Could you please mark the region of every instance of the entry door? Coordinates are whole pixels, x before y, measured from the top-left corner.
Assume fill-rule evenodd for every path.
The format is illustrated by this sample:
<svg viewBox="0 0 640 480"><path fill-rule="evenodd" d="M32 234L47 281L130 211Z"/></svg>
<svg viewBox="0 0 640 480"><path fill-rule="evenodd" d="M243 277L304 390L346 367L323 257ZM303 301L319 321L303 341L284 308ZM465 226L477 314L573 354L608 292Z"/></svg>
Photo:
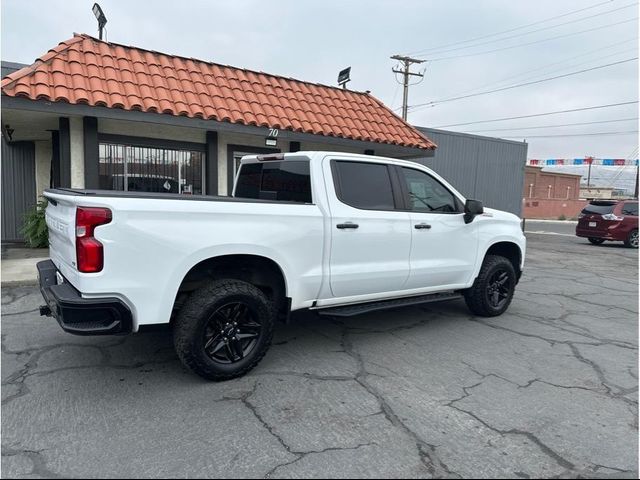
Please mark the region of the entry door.
<svg viewBox="0 0 640 480"><path fill-rule="evenodd" d="M466 284L470 280L474 270L478 246L478 221L465 224L462 203L439 181L425 172L407 167L398 168L400 179L405 182L411 221L412 243L410 256L411 270L406 286L407 289Z"/></svg>
<svg viewBox="0 0 640 480"><path fill-rule="evenodd" d="M409 256L411 237L409 214L395 210L396 204L391 180L392 168L380 163L333 160L324 164L325 176L331 201L331 224L330 285L334 297L346 297L402 290L409 274Z"/></svg>

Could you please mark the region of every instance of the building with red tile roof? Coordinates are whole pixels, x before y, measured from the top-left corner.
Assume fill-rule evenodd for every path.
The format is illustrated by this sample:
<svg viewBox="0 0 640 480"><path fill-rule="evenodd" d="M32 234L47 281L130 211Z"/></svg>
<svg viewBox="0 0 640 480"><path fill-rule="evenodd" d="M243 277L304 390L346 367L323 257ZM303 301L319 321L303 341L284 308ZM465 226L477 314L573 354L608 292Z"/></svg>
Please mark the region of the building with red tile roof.
<svg viewBox="0 0 640 480"><path fill-rule="evenodd" d="M434 144L413 127L406 123L370 94L316 84L264 73L105 42L86 35L76 35L71 39L61 43L28 67L9 75L2 80L2 94L6 96L66 103L178 116L333 137L428 150L436 148Z"/></svg>
<svg viewBox="0 0 640 480"><path fill-rule="evenodd" d="M496 180L485 193L488 199L511 170L496 167L498 158L504 157L504 166L520 162L512 148L484 148L491 173L480 168L484 158L468 158L468 152L480 151L479 137L463 139L457 134L416 128L404 121L370 93L354 91L221 64L102 41L85 34L75 34L27 66L2 61L2 115L3 241L19 240L23 216L46 187L62 187L171 192L178 194L229 194L240 158L246 154L285 152L304 150L340 151L410 159L437 166L436 170L463 187L462 193L481 199L482 183L474 179L479 175ZM446 151L437 151L432 135L447 146ZM459 149L455 146L470 142L474 145ZM504 195L496 195L499 208ZM500 144L494 139L487 146Z"/></svg>

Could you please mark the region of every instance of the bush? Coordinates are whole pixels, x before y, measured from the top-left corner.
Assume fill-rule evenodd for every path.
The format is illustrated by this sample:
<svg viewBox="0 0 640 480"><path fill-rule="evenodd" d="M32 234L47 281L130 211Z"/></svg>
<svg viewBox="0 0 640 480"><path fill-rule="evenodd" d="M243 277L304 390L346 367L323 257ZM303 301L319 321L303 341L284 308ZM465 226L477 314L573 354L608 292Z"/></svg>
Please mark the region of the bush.
<svg viewBox="0 0 640 480"><path fill-rule="evenodd" d="M48 247L48 231L45 216L45 212L47 205L47 200L44 199L37 202L36 206L30 211L25 214L24 224L21 230L21 232L24 237L25 241L30 248L44 248Z"/></svg>
<svg viewBox="0 0 640 480"><path fill-rule="evenodd" d="M565 215L563 214L561 214L558 218L558 220L563 220L563 221L567 219Z"/></svg>

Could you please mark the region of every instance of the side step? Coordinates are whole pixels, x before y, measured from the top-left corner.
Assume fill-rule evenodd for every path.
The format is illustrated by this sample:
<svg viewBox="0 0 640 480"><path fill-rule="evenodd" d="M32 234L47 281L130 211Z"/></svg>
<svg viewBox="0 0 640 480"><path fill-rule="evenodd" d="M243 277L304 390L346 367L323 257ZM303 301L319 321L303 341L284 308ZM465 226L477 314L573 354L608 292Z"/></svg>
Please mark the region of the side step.
<svg viewBox="0 0 640 480"><path fill-rule="evenodd" d="M454 300L462 298L461 293L451 292L446 292L432 294L394 299L335 307L329 307L318 309L317 312L319 315L343 317L349 317L374 311L415 305L427 303Z"/></svg>

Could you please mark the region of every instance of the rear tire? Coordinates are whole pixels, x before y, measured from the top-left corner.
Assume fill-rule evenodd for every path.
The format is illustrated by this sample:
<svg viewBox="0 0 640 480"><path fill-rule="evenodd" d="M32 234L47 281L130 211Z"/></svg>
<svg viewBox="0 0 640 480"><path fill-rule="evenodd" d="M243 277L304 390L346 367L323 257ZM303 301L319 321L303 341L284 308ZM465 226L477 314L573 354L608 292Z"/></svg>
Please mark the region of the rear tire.
<svg viewBox="0 0 640 480"><path fill-rule="evenodd" d="M517 279L513 264L506 258L501 256L491 255L487 255L484 261L479 274L472 287L463 292L466 303L470 311L476 315L487 317L491 317L501 315L509 306L512 300Z"/></svg>
<svg viewBox="0 0 640 480"><path fill-rule="evenodd" d="M595 244L593 245L598 245L602 244L605 240L600 238L590 237L588 239L590 243Z"/></svg>
<svg viewBox="0 0 640 480"><path fill-rule="evenodd" d="M624 243L626 247L631 248L638 248L639 241L638 236L638 231L639 230L635 229L630 232L628 237L627 238Z"/></svg>
<svg viewBox="0 0 640 480"><path fill-rule="evenodd" d="M184 365L191 371L208 380L223 381L244 375L256 366L264 356L270 345L273 337L275 313L272 303L261 290L250 284L242 281L229 279L213 281L192 293L179 312L173 328L175 350Z"/></svg>

